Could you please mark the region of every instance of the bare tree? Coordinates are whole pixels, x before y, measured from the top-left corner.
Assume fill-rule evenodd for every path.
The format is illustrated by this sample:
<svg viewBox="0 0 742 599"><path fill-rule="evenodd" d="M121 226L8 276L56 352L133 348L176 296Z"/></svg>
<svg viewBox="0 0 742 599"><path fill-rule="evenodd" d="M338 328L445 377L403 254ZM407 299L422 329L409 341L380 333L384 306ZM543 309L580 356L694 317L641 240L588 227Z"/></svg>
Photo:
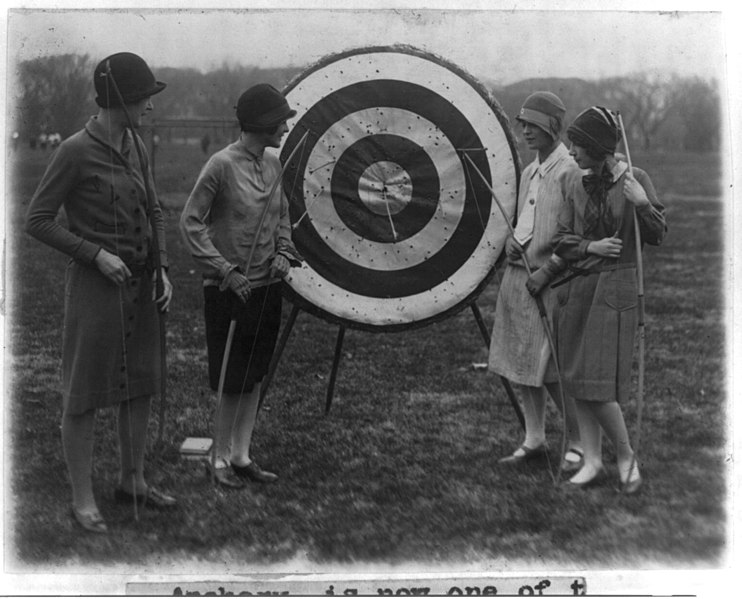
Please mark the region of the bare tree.
<svg viewBox="0 0 742 599"><path fill-rule="evenodd" d="M21 63L18 75L21 92L17 108L21 115L24 130L30 135L36 135L41 132L57 132L66 137L81 127L92 107L92 75L94 67L87 55L82 56L69 54L39 58Z"/></svg>
<svg viewBox="0 0 742 599"><path fill-rule="evenodd" d="M653 73L639 73L632 76L606 79L603 83L607 105L620 109L629 139L638 140L645 151L651 149L653 140L670 116L678 100L678 76Z"/></svg>
<svg viewBox="0 0 742 599"><path fill-rule="evenodd" d="M719 148L721 136L721 101L716 81L707 82L699 78L683 79L677 89L676 110L680 120L684 126L682 141L684 149L701 152L713 151Z"/></svg>

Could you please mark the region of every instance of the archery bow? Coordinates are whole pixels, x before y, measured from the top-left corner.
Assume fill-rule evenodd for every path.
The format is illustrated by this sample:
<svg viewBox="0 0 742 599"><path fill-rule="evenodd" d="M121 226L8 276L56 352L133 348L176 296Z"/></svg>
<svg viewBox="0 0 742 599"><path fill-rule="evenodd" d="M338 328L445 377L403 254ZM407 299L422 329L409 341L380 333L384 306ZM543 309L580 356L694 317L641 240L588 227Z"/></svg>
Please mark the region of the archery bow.
<svg viewBox="0 0 742 599"><path fill-rule="evenodd" d="M635 237L637 280L637 292L638 340L638 371L637 394L637 420L632 460L628 472L626 483L621 483L622 492L630 479L631 474L638 461L637 456L641 439L641 432L644 401L645 355L645 323L644 284L642 251L641 232L636 208L632 209ZM626 154L629 172L633 175L633 170L627 138L621 114L617 112L618 121Z"/></svg>
<svg viewBox="0 0 742 599"><path fill-rule="evenodd" d="M561 407L563 416L566 424L566 403L564 394L562 377L558 363L556 347L543 300L540 296L535 296L534 299L536 303L544 330L550 347L555 368L557 374ZM501 213L511 235L514 235L515 231L508 215L491 186L481 171L467 153L463 152L464 156L474 169L484 184L487 188ZM525 252L521 254L526 273L530 276L533 273ZM561 459L554 481L555 485L559 485L562 469ZM563 429L561 455L564 455L566 448L566 431Z"/></svg>
<svg viewBox="0 0 742 599"><path fill-rule="evenodd" d="M152 250L155 275L155 294L157 298L162 297L164 288L158 231L154 219L154 211L155 203L152 191L150 187L150 175L147 163L142 152L133 122L112 72L109 61L106 65L106 71L102 74L108 77L118 101L125 115L128 127L131 132L135 149L142 173L146 198L148 216L152 230ZM162 443L166 402L167 380L166 347L165 314L162 310L157 310L158 314L160 349L160 373L161 377L160 390L160 406L157 443Z"/></svg>
<svg viewBox="0 0 742 599"><path fill-rule="evenodd" d="M271 187L264 207L257 225L255 237L251 246L245 266L245 276L249 276L249 269L252 262L260 233L275 193L289 164L300 147L305 143L310 130L307 130L293 149L282 166ZM230 322L221 366L217 392L217 405L216 422L218 423L222 409L223 397L223 388L225 383L228 360L230 355L237 322L237 315L233 312ZM215 430L214 448L211 455L211 463L212 481L216 483L216 453L219 446L218 425Z"/></svg>

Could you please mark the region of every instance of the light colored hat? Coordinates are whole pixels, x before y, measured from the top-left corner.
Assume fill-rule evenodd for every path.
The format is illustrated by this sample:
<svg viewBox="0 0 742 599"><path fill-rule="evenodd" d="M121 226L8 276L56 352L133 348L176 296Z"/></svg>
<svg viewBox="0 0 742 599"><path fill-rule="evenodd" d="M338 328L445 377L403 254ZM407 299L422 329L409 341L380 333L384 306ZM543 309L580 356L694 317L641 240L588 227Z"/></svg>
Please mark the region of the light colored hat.
<svg viewBox="0 0 742 599"><path fill-rule="evenodd" d="M547 91L540 91L532 94L527 97L519 113L516 117L516 120L530 123L535 125L542 129L553 138L556 139L560 134L566 109L563 103L559 97L552 93Z"/></svg>

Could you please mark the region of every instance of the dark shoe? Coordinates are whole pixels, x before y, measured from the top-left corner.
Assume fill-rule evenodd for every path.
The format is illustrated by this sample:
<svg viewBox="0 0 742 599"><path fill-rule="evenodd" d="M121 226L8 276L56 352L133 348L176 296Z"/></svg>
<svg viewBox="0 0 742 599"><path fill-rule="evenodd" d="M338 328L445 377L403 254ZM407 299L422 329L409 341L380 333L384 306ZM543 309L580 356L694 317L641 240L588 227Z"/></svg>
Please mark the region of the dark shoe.
<svg viewBox="0 0 742 599"><path fill-rule="evenodd" d="M599 472L589 480L582 482L573 482L569 480L565 481L562 485L564 489L569 491L580 490L586 490L597 486L603 483L607 478L607 471L602 467Z"/></svg>
<svg viewBox="0 0 742 599"><path fill-rule="evenodd" d="M235 474L241 478L263 483L272 483L279 479L276 474L262 469L253 461L244 466L239 466L233 463L230 463Z"/></svg>
<svg viewBox="0 0 742 599"><path fill-rule="evenodd" d="M520 465L530 461L542 458L547 455L546 445L542 444L535 448L529 448L524 445L519 448L523 453L519 455L515 453L498 460L498 463L504 465Z"/></svg>
<svg viewBox="0 0 742 599"><path fill-rule="evenodd" d="M233 474L232 470L227 466L217 468L213 468L212 463L207 463L207 472L217 485L231 489L240 489L244 488L245 484L243 480Z"/></svg>
<svg viewBox="0 0 742 599"><path fill-rule="evenodd" d="M582 467L583 457L583 452L578 449L572 448L567 451L563 460L562 459L561 468L562 473L568 473L575 472ZM569 460L566 459L568 454L573 454L579 458L577 461Z"/></svg>
<svg viewBox="0 0 742 599"><path fill-rule="evenodd" d="M114 498L117 503L126 503L131 504L135 502L139 505L146 507L151 507L155 509L170 509L176 507L177 503L175 498L159 491L150 485L145 493L133 494L119 487L115 488Z"/></svg>
<svg viewBox="0 0 742 599"><path fill-rule="evenodd" d="M90 532L102 534L107 534L108 530L107 526L99 512L91 513L85 513L79 512L76 508L72 507L72 513L75 520L86 530Z"/></svg>

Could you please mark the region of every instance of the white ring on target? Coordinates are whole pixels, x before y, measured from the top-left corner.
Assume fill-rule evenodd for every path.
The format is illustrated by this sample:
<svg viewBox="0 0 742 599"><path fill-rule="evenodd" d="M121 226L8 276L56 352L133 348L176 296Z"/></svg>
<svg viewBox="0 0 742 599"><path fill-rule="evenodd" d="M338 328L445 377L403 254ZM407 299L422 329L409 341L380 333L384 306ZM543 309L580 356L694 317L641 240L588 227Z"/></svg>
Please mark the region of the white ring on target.
<svg viewBox="0 0 742 599"><path fill-rule="evenodd" d="M342 155L351 145L364 138L378 134L392 134L408 139L425 150L435 167L439 177L439 186L435 200L437 207L434 215L425 227L412 236L399 242L378 242L365 238L348 228L338 214L333 201L331 184L333 169L323 169L304 181L304 196L307 200L307 216L320 237L338 255L353 263L366 268L383 271L393 271L417 266L442 249L456 229L463 213L465 185L464 174L460 166L460 159L450 142L435 124L410 111L389 107L374 107L349 114L332 125L315 144L306 164L306 171L311 172L320 166L332 162L335 166Z"/></svg>
<svg viewBox="0 0 742 599"><path fill-rule="evenodd" d="M515 211L517 192L517 166L506 130L487 100L466 79L449 68L432 60L404 52L369 51L349 55L323 65L300 80L287 94L288 103L299 113L288 123L291 128L308 111L326 97L347 86L379 79L392 80L419 85L439 95L456 107L475 128L485 151L484 155L494 176L491 183L495 193L509 214ZM483 214L485 230L476 248L452 276L423 292L398 298L376 298L353 293L327 280L308 264L291 269L286 281L297 294L327 313L341 319L373 326L405 325L430 318L456 306L476 289L493 266L501 252L508 234L507 224L503 222L496 205L492 203L489 214ZM308 177L315 176L311 169L306 169L300 176ZM305 196L306 206L316 198ZM317 164L316 169L326 169L329 165Z"/></svg>

